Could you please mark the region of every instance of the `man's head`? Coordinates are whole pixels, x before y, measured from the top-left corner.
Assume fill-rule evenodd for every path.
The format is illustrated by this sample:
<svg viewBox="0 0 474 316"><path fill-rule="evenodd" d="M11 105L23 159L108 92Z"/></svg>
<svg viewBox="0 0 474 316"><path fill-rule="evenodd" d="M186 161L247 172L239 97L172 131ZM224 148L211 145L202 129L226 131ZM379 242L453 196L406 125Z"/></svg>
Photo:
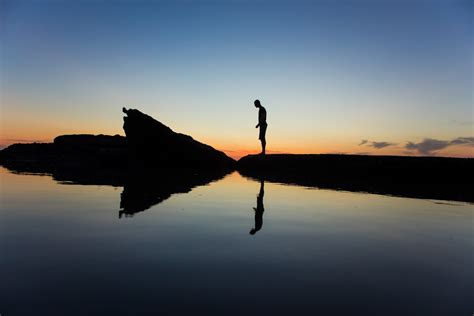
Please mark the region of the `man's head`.
<svg viewBox="0 0 474 316"><path fill-rule="evenodd" d="M254 101L255 108L256 106L258 109L261 105L259 100L258 99Z"/></svg>

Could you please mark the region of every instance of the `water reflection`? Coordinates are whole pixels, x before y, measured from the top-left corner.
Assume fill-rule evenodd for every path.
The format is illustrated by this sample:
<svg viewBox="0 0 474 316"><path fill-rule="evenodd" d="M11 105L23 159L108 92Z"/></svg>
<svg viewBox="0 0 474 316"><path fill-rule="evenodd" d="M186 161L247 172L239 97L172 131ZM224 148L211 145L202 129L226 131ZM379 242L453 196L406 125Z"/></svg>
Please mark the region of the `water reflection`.
<svg viewBox="0 0 474 316"><path fill-rule="evenodd" d="M257 196L257 206L253 208L253 209L255 213L255 223L254 228L250 229L250 234L253 235L261 229L263 225L264 202L264 180L260 178L260 190Z"/></svg>
<svg viewBox="0 0 474 316"><path fill-rule="evenodd" d="M171 172L166 170L137 174L127 177L120 198L120 205L119 218L126 217L132 217L134 214L145 211L151 207L160 203L166 200L174 194L179 193L189 193L194 187L205 185L223 178L229 172L212 172L200 170L188 171L190 170L176 170Z"/></svg>
<svg viewBox="0 0 474 316"><path fill-rule="evenodd" d="M447 200L474 203L474 195L469 186L455 178L447 178L446 174L455 177L448 169L439 167L433 168L424 167L419 169L414 168L398 173L392 170L386 174L376 172L372 173L367 173L364 168L347 168L334 173L325 169L323 164L316 170L309 170L302 173L295 173L293 169L285 170L267 169L263 167L257 170L251 169L239 168L238 172L243 176L259 182L263 177L268 182L328 189L424 199ZM17 162L2 166L13 172L19 173L50 174L56 182L89 185L109 185L118 187L123 186L124 190L122 194L119 217L132 215L145 210L167 199L174 193L182 193L189 192L193 187L221 179L233 170L215 170L211 171L191 169L140 169L135 166L121 165L102 165L98 166L82 165L65 166L59 165L36 165L29 162ZM426 175L430 170L442 171L444 176L432 181L427 180ZM406 177L405 174L413 174L413 177Z"/></svg>
<svg viewBox="0 0 474 316"><path fill-rule="evenodd" d="M468 315L472 308L473 260L472 205L435 204L427 201L327 190L308 190L300 186L291 186L272 183L268 178L253 181L234 173L208 185L198 186L215 177L202 174L135 174L123 179L124 190L108 186L60 185L49 177L17 175L0 168L0 254L0 314L5 315L146 315L154 314L179 315L435 315ZM124 216L149 209L130 220L117 220L117 211L121 191ZM248 233L253 224L255 207L255 230L262 229L264 206L271 214L266 213L264 233L251 237ZM172 194L192 190L186 194Z"/></svg>
<svg viewBox="0 0 474 316"><path fill-rule="evenodd" d="M168 168L164 168L146 169L133 166L121 166L124 168L117 168L114 166L111 168L100 168L80 166L66 167L57 166L53 168L45 168L28 164L20 164L7 167L11 172L21 174L34 174L51 175L54 180L60 183L67 184L94 185L104 185L124 188L120 196L120 203L119 218L126 217L130 217L137 213L142 212L166 200L174 194L179 193L187 193L197 186L202 186L221 179L225 176L230 173L230 170L222 169L210 170L206 169Z"/></svg>

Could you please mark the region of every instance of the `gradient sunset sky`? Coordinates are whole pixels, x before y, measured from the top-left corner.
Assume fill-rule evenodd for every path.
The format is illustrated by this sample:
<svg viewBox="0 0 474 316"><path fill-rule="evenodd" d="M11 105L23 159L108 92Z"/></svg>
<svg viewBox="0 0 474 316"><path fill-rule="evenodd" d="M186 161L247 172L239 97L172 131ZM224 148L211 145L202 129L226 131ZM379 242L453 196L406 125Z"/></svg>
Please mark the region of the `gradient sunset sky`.
<svg viewBox="0 0 474 316"><path fill-rule="evenodd" d="M235 157L259 151L256 110L252 102L259 98L268 113L267 147L269 152L312 153L356 153L474 157L473 106L473 1L168 1L0 1L0 88L1 98L0 143L2 147L15 142L49 141L63 133L122 134L122 106L136 108L156 118L176 131L188 134Z"/></svg>

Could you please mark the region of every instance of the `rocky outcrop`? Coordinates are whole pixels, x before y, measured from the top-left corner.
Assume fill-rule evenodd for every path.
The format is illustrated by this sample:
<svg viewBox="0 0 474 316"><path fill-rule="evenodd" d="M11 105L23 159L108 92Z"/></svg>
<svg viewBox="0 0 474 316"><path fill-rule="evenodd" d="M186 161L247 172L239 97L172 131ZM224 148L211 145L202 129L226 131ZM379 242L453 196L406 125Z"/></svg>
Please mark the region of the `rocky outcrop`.
<svg viewBox="0 0 474 316"><path fill-rule="evenodd" d="M124 118L124 129L130 150L129 151L133 156L135 162L143 164L146 167L178 167L201 168L233 168L235 163L233 159L227 156L222 152L217 150L210 146L194 140L191 136L175 132L165 125L151 117L135 109L128 109L123 108L123 112L127 115Z"/></svg>
<svg viewBox="0 0 474 316"><path fill-rule="evenodd" d="M151 117L135 109L127 110L124 107L123 111L127 114L124 118L124 129L126 137L121 136L93 135L84 134L78 135L64 135L56 137L52 143L14 144L0 151L0 164L17 171L52 173L59 171L60 174L71 171L65 169L81 169L100 172L107 170L120 172L127 169L148 168L176 168L199 169L224 169L229 170L234 167L235 161L224 154L208 145L199 142L187 135L174 132L168 127Z"/></svg>
<svg viewBox="0 0 474 316"><path fill-rule="evenodd" d="M115 136L81 134L83 135L64 135L56 137L52 143L14 144L0 151L0 163L4 166L14 170L21 171L48 173L52 173L56 170L61 169L85 169L120 168L126 163L127 155L127 149L125 137L117 135Z"/></svg>

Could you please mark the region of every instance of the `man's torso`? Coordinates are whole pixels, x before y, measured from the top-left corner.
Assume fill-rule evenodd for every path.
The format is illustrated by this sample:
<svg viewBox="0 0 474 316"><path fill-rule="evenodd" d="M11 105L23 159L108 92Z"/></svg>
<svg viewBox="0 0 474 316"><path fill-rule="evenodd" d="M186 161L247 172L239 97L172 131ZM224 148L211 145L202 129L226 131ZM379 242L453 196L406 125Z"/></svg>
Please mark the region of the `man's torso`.
<svg viewBox="0 0 474 316"><path fill-rule="evenodd" d="M259 124L263 125L267 125L266 119L267 115L266 110L262 105L259 109Z"/></svg>

